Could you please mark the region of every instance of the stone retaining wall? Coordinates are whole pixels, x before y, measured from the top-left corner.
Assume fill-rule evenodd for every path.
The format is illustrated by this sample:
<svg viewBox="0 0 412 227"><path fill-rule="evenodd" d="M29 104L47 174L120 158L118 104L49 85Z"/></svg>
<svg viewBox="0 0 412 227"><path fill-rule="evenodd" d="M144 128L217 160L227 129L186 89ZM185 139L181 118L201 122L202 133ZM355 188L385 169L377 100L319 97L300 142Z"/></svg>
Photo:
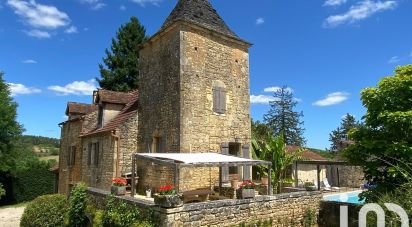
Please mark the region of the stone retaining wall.
<svg viewBox="0 0 412 227"><path fill-rule="evenodd" d="M320 192L296 192L294 193L282 194L274 196L259 196L254 199L238 200L227 200L211 201L200 203L186 204L182 207L173 209L165 209L157 207L151 202L139 200L129 197L117 197L144 209L153 209L158 222L157 226L164 227L193 226L237 226L244 223L246 224L258 221L273 220L273 226L302 226L301 221L303 220L305 212L309 209L314 210L317 216L319 212L320 201L322 196ZM94 200L96 204L101 204L107 193L97 189L89 188L89 194Z"/></svg>

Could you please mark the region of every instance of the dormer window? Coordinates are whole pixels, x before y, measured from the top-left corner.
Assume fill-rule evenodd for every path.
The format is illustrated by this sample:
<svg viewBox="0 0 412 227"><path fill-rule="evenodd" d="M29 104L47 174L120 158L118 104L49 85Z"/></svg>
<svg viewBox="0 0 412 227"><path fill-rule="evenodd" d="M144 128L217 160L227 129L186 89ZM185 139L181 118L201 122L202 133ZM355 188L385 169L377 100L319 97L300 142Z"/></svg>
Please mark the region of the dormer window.
<svg viewBox="0 0 412 227"><path fill-rule="evenodd" d="M226 90L225 86L221 81L214 83L213 90L213 111L216 113L221 114L225 114L226 110Z"/></svg>

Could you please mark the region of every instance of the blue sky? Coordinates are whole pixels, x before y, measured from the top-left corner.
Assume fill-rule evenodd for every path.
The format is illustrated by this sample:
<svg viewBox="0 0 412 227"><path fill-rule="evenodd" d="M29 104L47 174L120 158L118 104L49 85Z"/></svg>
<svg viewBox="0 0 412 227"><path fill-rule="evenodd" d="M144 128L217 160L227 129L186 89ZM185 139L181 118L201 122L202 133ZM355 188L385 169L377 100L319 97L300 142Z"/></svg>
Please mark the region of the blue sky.
<svg viewBox="0 0 412 227"><path fill-rule="evenodd" d="M260 120L267 111L271 93L277 87L285 85L292 89L296 98L300 100L297 110L303 110L308 146L319 148L329 147L328 133L338 126L343 114L350 113L360 118L364 113L359 94L362 88L376 85L380 78L391 74L396 65L412 63L412 1L408 0L272 0L249 1L243 0L210 0L227 23L238 35L254 44L250 50L252 117ZM0 70L4 71L6 81L10 83L15 99L19 103L18 120L26 127L26 134L49 136L58 138L60 134L58 123L64 120L64 113L67 101L91 102L90 92L97 86L93 78L98 77L98 66L119 26L128 21L131 16L137 16L150 35L156 32L175 5L176 0L67 0L63 1L41 0L0 0Z"/></svg>

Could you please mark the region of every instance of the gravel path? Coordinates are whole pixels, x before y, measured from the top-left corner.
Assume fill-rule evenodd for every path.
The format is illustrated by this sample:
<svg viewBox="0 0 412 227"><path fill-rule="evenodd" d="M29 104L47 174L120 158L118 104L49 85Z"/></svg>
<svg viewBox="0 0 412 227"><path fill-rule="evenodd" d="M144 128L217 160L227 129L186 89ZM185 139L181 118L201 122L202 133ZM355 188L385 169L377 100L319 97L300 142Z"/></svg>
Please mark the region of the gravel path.
<svg viewBox="0 0 412 227"><path fill-rule="evenodd" d="M23 206L24 207L10 208L0 208L0 226L3 227L19 227L20 221L20 219L24 211L25 207Z"/></svg>

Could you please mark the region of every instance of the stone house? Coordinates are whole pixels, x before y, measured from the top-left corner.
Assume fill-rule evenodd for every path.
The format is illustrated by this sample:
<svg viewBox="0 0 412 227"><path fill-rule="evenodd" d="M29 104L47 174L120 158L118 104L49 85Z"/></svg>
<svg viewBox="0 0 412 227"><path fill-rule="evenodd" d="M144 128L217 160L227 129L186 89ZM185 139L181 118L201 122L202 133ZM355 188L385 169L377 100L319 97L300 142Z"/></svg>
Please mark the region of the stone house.
<svg viewBox="0 0 412 227"><path fill-rule="evenodd" d="M69 185L78 180L84 181L95 188L109 189L111 178L131 171L130 165L132 152L168 152L175 153L214 152L250 158L251 123L250 119L249 57L248 50L251 44L238 37L226 24L208 0L179 0L177 4L158 32L139 47L140 60L139 92L121 93L100 90L95 93L91 111L73 116L77 123L76 130L72 130L74 124L70 119L62 125L62 152L60 163L60 180L61 192L66 192ZM169 169L149 163L138 162L138 189L141 191L148 186L154 189L173 182L173 171ZM218 168L204 168L192 169L188 168L180 171L179 184L181 191L205 187L210 187L218 181ZM236 174L249 179L248 172L241 167L226 168L222 170L224 174L223 180L229 180L229 174ZM76 141L76 160L72 166L66 166L66 159L70 159L71 138ZM77 179L68 177L71 173L76 173Z"/></svg>
<svg viewBox="0 0 412 227"><path fill-rule="evenodd" d="M137 108L138 92L123 93L104 90L97 90L93 96L93 104L68 103L67 112L68 120L60 124L62 129L61 138L61 153L59 163L59 193L68 193L74 184L80 182L84 182L93 187L107 189L111 186L111 178L120 176L127 173L131 168L131 154L136 151L137 143ZM80 109L83 111L76 111Z"/></svg>

